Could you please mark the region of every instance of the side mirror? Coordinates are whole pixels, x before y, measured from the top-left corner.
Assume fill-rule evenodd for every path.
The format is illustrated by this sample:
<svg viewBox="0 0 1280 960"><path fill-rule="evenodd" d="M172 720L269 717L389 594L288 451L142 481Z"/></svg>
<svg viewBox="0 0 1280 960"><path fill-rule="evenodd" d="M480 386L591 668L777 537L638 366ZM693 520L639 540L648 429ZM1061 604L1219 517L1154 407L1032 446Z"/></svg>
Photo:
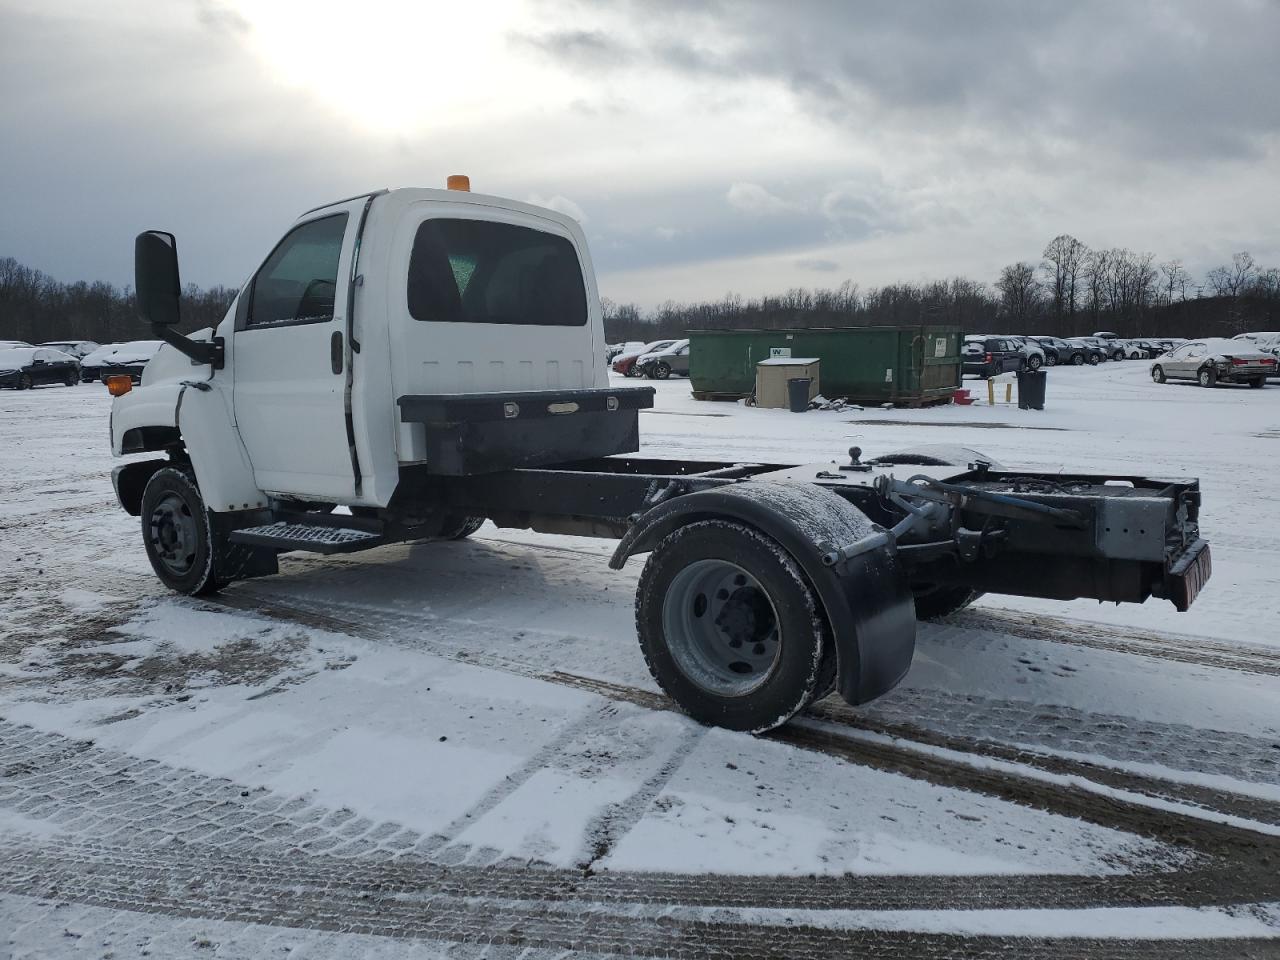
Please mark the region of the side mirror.
<svg viewBox="0 0 1280 960"><path fill-rule="evenodd" d="M154 326L173 326L179 322L179 301L181 290L176 249L176 239L173 234L160 231L147 231L138 235L135 242L135 282L138 305L142 318Z"/></svg>
<svg viewBox="0 0 1280 960"><path fill-rule="evenodd" d="M136 295L140 314L152 327L156 335L198 364L209 364L215 369L222 369L225 359L225 345L221 337L215 337L210 341L194 341L173 329L180 319L179 307L181 291L175 238L173 234L161 231L147 231L138 235L135 242L135 279Z"/></svg>

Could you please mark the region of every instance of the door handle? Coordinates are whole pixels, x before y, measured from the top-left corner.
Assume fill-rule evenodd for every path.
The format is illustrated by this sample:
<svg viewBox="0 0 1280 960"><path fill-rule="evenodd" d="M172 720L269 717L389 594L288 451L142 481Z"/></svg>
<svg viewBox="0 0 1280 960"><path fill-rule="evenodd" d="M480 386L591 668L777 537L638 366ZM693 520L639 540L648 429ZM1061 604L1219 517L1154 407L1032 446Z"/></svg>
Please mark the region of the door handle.
<svg viewBox="0 0 1280 960"><path fill-rule="evenodd" d="M344 367L343 334L339 331L334 331L331 337L331 369L334 374L342 374Z"/></svg>

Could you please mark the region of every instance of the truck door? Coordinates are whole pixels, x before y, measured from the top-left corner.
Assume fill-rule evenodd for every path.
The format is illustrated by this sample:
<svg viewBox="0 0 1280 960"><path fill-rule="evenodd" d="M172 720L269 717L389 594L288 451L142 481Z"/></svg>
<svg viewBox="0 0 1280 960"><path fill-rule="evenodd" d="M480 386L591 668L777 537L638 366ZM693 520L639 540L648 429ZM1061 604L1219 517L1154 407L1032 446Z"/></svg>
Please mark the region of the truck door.
<svg viewBox="0 0 1280 960"><path fill-rule="evenodd" d="M241 294L231 355L234 368L234 409L238 427L260 488L270 493L334 500L354 497L355 479L345 411L346 365L353 358L346 337L347 297L351 262L364 198L318 211L285 234Z"/></svg>

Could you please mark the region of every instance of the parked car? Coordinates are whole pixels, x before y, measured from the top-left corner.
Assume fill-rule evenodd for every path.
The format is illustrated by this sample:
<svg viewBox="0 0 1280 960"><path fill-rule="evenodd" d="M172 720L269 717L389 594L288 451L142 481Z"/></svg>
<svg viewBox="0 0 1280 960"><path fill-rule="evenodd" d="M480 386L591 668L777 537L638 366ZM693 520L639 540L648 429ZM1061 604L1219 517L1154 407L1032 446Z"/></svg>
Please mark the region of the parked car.
<svg viewBox="0 0 1280 960"><path fill-rule="evenodd" d="M1038 370L1042 366L1047 364L1047 354L1044 348L1035 338L1018 335L1008 335L1004 338L1012 341L1020 346L1027 369Z"/></svg>
<svg viewBox="0 0 1280 960"><path fill-rule="evenodd" d="M1109 340L1118 339L1118 334L1111 331L1096 331L1091 338Z"/></svg>
<svg viewBox="0 0 1280 960"><path fill-rule="evenodd" d="M1045 351L1045 361L1047 365L1053 366L1061 364L1082 365L1087 362L1087 350L1083 345L1071 343L1063 339L1050 336L1037 336L1033 337Z"/></svg>
<svg viewBox="0 0 1280 960"><path fill-rule="evenodd" d="M626 341L628 342L613 344L607 344L605 350L606 362L611 364L616 357L625 352L632 352L644 349L644 343L639 341Z"/></svg>
<svg viewBox="0 0 1280 960"><path fill-rule="evenodd" d="M1072 338L1093 345L1102 351L1103 359L1110 360L1119 360L1124 359L1124 351L1120 341L1114 337L1091 336L1087 337Z"/></svg>
<svg viewBox="0 0 1280 960"><path fill-rule="evenodd" d="M1119 359L1135 360L1140 359L1150 359L1151 354L1148 348L1142 345L1141 341L1133 339L1118 339L1112 342L1120 345L1123 351L1123 356Z"/></svg>
<svg viewBox="0 0 1280 960"><path fill-rule="evenodd" d="M23 348L31 348L33 345L25 341L9 340L0 340L0 349Z"/></svg>
<svg viewBox="0 0 1280 960"><path fill-rule="evenodd" d="M1096 365L1109 357L1109 352L1091 338L1068 338L1067 343L1080 348L1085 351L1085 362L1091 365Z"/></svg>
<svg viewBox="0 0 1280 960"><path fill-rule="evenodd" d="M1022 370L1027 361L1022 344L1010 338L1004 337L991 337L971 336L966 338L962 348L962 373L967 374L975 374L981 378L986 379L1006 372Z"/></svg>
<svg viewBox="0 0 1280 960"><path fill-rule="evenodd" d="M645 376L652 379L668 379L672 373L688 377L689 369L690 340L686 339L676 341L667 348L642 355L635 361L635 366Z"/></svg>
<svg viewBox="0 0 1280 960"><path fill-rule="evenodd" d="M1187 342L1152 362L1151 374L1156 383L1163 383L1171 379L1185 379L1198 381L1201 386L1212 387L1221 382L1246 383L1252 388L1264 387L1267 377L1275 375L1277 370L1277 358L1258 349L1247 341L1213 338Z"/></svg>
<svg viewBox="0 0 1280 960"><path fill-rule="evenodd" d="M625 351L614 358L612 365L613 371L630 377L639 376L640 372L635 366L635 362L640 356L667 348L677 341L673 339L652 342L635 351Z"/></svg>
<svg viewBox="0 0 1280 960"><path fill-rule="evenodd" d="M24 390L40 385L58 383L74 387L79 381L78 363L75 358L59 351L41 347L19 347L15 348L0 349L0 386Z"/></svg>
<svg viewBox="0 0 1280 960"><path fill-rule="evenodd" d="M116 345L114 350L98 362L98 379L105 380L106 377L116 375L129 375L135 383L140 383L144 368L164 342L159 340L139 340Z"/></svg>
<svg viewBox="0 0 1280 960"><path fill-rule="evenodd" d="M89 340L73 340L69 341L54 341L42 342L39 346L61 351L77 359L81 359L100 347L99 343Z"/></svg>
<svg viewBox="0 0 1280 960"><path fill-rule="evenodd" d="M1255 347L1263 352L1280 358L1280 332L1256 332L1237 335L1234 340L1248 340Z"/></svg>

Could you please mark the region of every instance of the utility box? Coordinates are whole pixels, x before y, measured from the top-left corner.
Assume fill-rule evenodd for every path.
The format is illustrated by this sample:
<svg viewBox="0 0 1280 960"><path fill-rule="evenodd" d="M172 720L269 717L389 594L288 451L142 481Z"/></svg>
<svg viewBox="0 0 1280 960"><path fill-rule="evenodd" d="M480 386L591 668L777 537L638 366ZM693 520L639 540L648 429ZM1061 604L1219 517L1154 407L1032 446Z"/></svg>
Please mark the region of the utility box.
<svg viewBox="0 0 1280 960"><path fill-rule="evenodd" d="M809 378L808 400L812 400L819 392L819 376L820 360L816 358L794 358L787 356L778 356L760 361L756 364L755 392L756 405L760 407L782 409L790 409L788 380Z"/></svg>
<svg viewBox="0 0 1280 960"><path fill-rule="evenodd" d="M822 362L822 394L831 399L844 398L854 402L917 407L934 403L948 403L961 382L961 329L953 325L920 324L896 326L823 328L690 330L690 374L692 393L696 399L738 399L749 395L755 384L757 362L781 356L819 358Z"/></svg>

